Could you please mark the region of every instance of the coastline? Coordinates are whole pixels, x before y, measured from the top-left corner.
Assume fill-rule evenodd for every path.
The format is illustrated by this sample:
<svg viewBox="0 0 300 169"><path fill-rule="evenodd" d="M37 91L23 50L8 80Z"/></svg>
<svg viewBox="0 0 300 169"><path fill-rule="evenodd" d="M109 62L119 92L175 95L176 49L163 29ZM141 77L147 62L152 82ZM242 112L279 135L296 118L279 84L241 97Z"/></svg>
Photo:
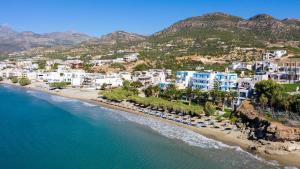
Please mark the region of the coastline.
<svg viewBox="0 0 300 169"><path fill-rule="evenodd" d="M113 109L124 111L129 113L133 113L138 115L147 117L164 122L185 128L204 136L221 142L231 146L239 146L244 150L251 153L251 154L258 155L258 157L262 157L268 161L274 160L279 161L280 165L287 166L295 166L300 167L300 151L282 153L277 154L273 153L272 154L268 154L264 152L256 151L250 151L250 147L254 146L256 143L247 139L238 137L240 132L227 132L221 131L217 129L211 128L199 128L180 123L154 116L142 113L138 111L133 110L105 103L96 100L98 91L94 90L74 88L66 89L58 92L56 91L50 91L46 88L39 86L40 84L34 83L28 86L23 87L17 84L13 84L9 81L4 81L0 83L1 84L5 84L14 86L26 89L38 91L47 93L51 95L55 95L68 98L75 99L85 102L91 103L100 106L108 108Z"/></svg>

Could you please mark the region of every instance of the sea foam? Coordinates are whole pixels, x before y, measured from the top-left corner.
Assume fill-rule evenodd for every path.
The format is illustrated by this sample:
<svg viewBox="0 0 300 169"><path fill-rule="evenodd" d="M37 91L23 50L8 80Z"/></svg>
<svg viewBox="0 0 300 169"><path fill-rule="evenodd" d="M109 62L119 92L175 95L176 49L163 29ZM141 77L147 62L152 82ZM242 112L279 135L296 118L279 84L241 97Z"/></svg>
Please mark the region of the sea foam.
<svg viewBox="0 0 300 169"><path fill-rule="evenodd" d="M148 127L159 133L164 136L172 139L176 139L184 142L192 146L199 147L205 149L216 149L214 150L230 149L249 157L263 162L273 166L279 166L278 162L276 161L267 161L242 149L238 146L231 146L223 143L219 141L208 138L200 134L185 128L172 124L147 117L133 114L121 111L113 111L116 112L120 115L128 120Z"/></svg>

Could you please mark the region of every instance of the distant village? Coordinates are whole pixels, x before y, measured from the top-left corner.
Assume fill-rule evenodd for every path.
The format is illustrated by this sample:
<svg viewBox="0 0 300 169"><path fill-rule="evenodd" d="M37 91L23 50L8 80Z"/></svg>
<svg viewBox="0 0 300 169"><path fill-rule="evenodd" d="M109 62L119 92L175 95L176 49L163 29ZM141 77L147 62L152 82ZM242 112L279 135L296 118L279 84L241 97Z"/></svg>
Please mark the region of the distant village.
<svg viewBox="0 0 300 169"><path fill-rule="evenodd" d="M55 59L51 60L39 57L35 57L26 59L6 60L0 62L0 76L4 79L9 79L13 77L20 78L28 78L32 83L37 82L42 82L45 84L64 82L75 88L87 88L97 90L102 88L104 84L108 87L113 88L119 87L123 85L123 81L127 80L131 82L138 81L142 83L141 90L149 86L158 86L164 91L170 84L174 84L179 89L183 89L188 88L208 91L216 88L223 91L237 91L239 97L236 101L237 105L252 95L254 91L254 85L258 82L264 80L271 79L279 83L294 83L300 81L300 62L274 62L287 54L287 50L275 50L264 53L261 61L245 62L239 62L235 61L223 72L216 72L211 70L183 71L173 72L167 69L150 69L146 71L135 71L131 72L121 71L117 73L108 72L102 73L91 73L85 72L82 68L83 61L75 57L71 57L66 60ZM89 61L92 66L98 66L117 63L135 62L139 60L139 53L131 53L115 59L97 60L94 59ZM45 64L42 70L38 62L42 59L46 59ZM171 74L176 74L175 79ZM247 72L253 72L250 76Z"/></svg>

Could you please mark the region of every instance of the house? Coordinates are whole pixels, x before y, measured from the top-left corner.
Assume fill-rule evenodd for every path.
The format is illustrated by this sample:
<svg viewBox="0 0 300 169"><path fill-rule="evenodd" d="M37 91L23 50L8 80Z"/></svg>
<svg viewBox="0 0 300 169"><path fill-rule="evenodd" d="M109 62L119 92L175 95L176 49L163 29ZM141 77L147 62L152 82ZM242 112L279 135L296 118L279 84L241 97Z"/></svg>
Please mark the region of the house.
<svg viewBox="0 0 300 169"><path fill-rule="evenodd" d="M196 72L195 74L194 72L191 80L192 87L193 89L210 90L214 88L214 86L215 74L210 72Z"/></svg>
<svg viewBox="0 0 300 169"><path fill-rule="evenodd" d="M122 79L116 74L109 74L105 75L102 75L98 76L95 80L95 85L96 89L101 89L102 85L105 84L106 84L111 87L119 87L123 85L123 79Z"/></svg>
<svg viewBox="0 0 300 169"><path fill-rule="evenodd" d="M268 74L265 72L260 72L262 73L258 73L251 78L242 78L238 79L237 84L237 91L239 96L238 97L236 101L236 105L240 105L242 102L242 101L246 100L246 99L251 97L254 93L255 89L255 84L260 81L264 80L268 80Z"/></svg>
<svg viewBox="0 0 300 169"><path fill-rule="evenodd" d="M274 50L276 51L267 52L264 54L263 55L263 60L266 60L279 59L283 56L287 54L287 51L285 50Z"/></svg>
<svg viewBox="0 0 300 169"><path fill-rule="evenodd" d="M195 74L194 72L191 82L193 90L194 89L207 90L211 90L217 87L218 88L223 91L228 91L236 88L237 82L237 75L236 73L218 72L196 72Z"/></svg>
<svg viewBox="0 0 300 169"><path fill-rule="evenodd" d="M183 88L190 87L191 85L191 80L195 72L196 71L178 71L176 74L176 86L180 87L178 88Z"/></svg>
<svg viewBox="0 0 300 169"><path fill-rule="evenodd" d="M279 63L277 68L276 71L272 72L268 72L269 78L275 81L285 83L290 83L299 82L300 80L300 63L298 62L282 62L284 63Z"/></svg>
<svg viewBox="0 0 300 169"><path fill-rule="evenodd" d="M123 57L123 60L126 62L131 62L139 60L138 59L139 54L137 53L131 53L133 54L129 54Z"/></svg>
<svg viewBox="0 0 300 169"><path fill-rule="evenodd" d="M228 67L232 70L252 70L253 64L245 62L234 62Z"/></svg>
<svg viewBox="0 0 300 169"><path fill-rule="evenodd" d="M215 75L216 82L220 84L218 86L220 90L224 91L228 91L236 88L237 82L237 74L235 73L218 72L217 72Z"/></svg>
<svg viewBox="0 0 300 169"><path fill-rule="evenodd" d="M138 71L134 72L132 77L132 81L139 81L144 85L142 86L147 87L151 85L157 85L162 82L165 82L166 80L166 74L165 70L161 69L151 69L148 71Z"/></svg>

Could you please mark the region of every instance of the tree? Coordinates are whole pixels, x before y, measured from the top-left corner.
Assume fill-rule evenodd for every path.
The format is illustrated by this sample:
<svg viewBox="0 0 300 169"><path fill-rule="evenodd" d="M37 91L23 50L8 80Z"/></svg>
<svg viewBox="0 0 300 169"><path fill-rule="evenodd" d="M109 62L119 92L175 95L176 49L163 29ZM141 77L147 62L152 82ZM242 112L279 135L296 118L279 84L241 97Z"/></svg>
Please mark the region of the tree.
<svg viewBox="0 0 300 169"><path fill-rule="evenodd" d="M59 89L61 89L65 88L68 84L65 82L53 82L55 83L51 83L50 86L51 87Z"/></svg>
<svg viewBox="0 0 300 169"><path fill-rule="evenodd" d="M209 100L210 94L210 93L206 91L202 91L198 89L194 90L194 91L198 104L202 104L203 105Z"/></svg>
<svg viewBox="0 0 300 169"><path fill-rule="evenodd" d="M148 97L153 96L153 92L152 88L154 87L151 86L147 87L145 90L144 88L144 93L146 97Z"/></svg>
<svg viewBox="0 0 300 169"><path fill-rule="evenodd" d="M298 94L291 96L291 97L289 106L292 112L298 113L299 116L300 114L300 94Z"/></svg>
<svg viewBox="0 0 300 169"><path fill-rule="evenodd" d="M191 105L192 100L194 97L194 93L192 89L190 88L186 88L183 92L186 97L187 101L188 99L189 105Z"/></svg>
<svg viewBox="0 0 300 169"><path fill-rule="evenodd" d="M263 94L262 94L259 99L259 103L264 110L267 105L269 101L267 97Z"/></svg>
<svg viewBox="0 0 300 169"><path fill-rule="evenodd" d="M53 70L54 70L58 69L58 65L60 64L56 63L52 65L51 68Z"/></svg>
<svg viewBox="0 0 300 169"><path fill-rule="evenodd" d="M222 111L224 111L225 104L228 99L229 94L227 93L229 92L223 91L219 91L219 94L222 106Z"/></svg>
<svg viewBox="0 0 300 169"><path fill-rule="evenodd" d="M282 86L274 81L270 80L264 80L255 84L255 89L257 97L258 98L260 98L261 95L263 95L268 98L269 102L270 102L272 97L277 96L281 94L282 94Z"/></svg>
<svg viewBox="0 0 300 169"><path fill-rule="evenodd" d="M26 86L30 84L31 84L31 82L28 78L24 77L19 80L19 84L22 86Z"/></svg>
<svg viewBox="0 0 300 169"><path fill-rule="evenodd" d="M101 90L105 90L108 85L107 83L103 83L101 86Z"/></svg>
<svg viewBox="0 0 300 169"><path fill-rule="evenodd" d="M18 78L16 77L12 77L11 80L12 83L18 83Z"/></svg>
<svg viewBox="0 0 300 169"><path fill-rule="evenodd" d="M233 102L239 95L237 91L229 91L228 96L228 101L230 104L231 107L233 104Z"/></svg>
<svg viewBox="0 0 300 169"><path fill-rule="evenodd" d="M147 64L144 63L136 65L133 69L135 71L144 71L149 70L149 68L150 68Z"/></svg>
<svg viewBox="0 0 300 169"><path fill-rule="evenodd" d="M36 63L38 64L38 69L45 69L46 65L46 61L44 60L40 60Z"/></svg>
<svg viewBox="0 0 300 169"><path fill-rule="evenodd" d="M126 67L121 63L112 63L110 66L110 67L115 69L126 70Z"/></svg>
<svg viewBox="0 0 300 169"><path fill-rule="evenodd" d="M152 88L154 96L157 97L158 97L161 90L159 86L157 85Z"/></svg>
<svg viewBox="0 0 300 169"><path fill-rule="evenodd" d="M157 86L150 86L145 89L144 90L145 95L148 97L153 96L158 97L160 91L160 87L156 85Z"/></svg>
<svg viewBox="0 0 300 169"><path fill-rule="evenodd" d="M85 72L92 73L93 72L92 68L92 64L91 64L88 62L84 62L83 64L83 68Z"/></svg>
<svg viewBox="0 0 300 169"><path fill-rule="evenodd" d="M133 82L129 85L137 89L138 88L142 87L144 85L139 81L135 81Z"/></svg>
<svg viewBox="0 0 300 169"><path fill-rule="evenodd" d="M177 99L179 95L181 95L180 91L177 90L175 85L171 84L171 86L170 84L164 92L163 95L171 100Z"/></svg>
<svg viewBox="0 0 300 169"><path fill-rule="evenodd" d="M221 102L221 91L219 90L211 90L210 93L210 95L212 98L213 103L217 104L216 105Z"/></svg>
<svg viewBox="0 0 300 169"><path fill-rule="evenodd" d="M0 81L3 81L3 77L0 76Z"/></svg>
<svg viewBox="0 0 300 169"><path fill-rule="evenodd" d="M204 107L204 111L206 116L210 116L214 114L216 111L215 105L214 104L210 102L206 102L206 103Z"/></svg>
<svg viewBox="0 0 300 169"><path fill-rule="evenodd" d="M123 89L128 91L129 89L130 91L130 84L131 82L127 80L125 80L121 83L123 84Z"/></svg>

